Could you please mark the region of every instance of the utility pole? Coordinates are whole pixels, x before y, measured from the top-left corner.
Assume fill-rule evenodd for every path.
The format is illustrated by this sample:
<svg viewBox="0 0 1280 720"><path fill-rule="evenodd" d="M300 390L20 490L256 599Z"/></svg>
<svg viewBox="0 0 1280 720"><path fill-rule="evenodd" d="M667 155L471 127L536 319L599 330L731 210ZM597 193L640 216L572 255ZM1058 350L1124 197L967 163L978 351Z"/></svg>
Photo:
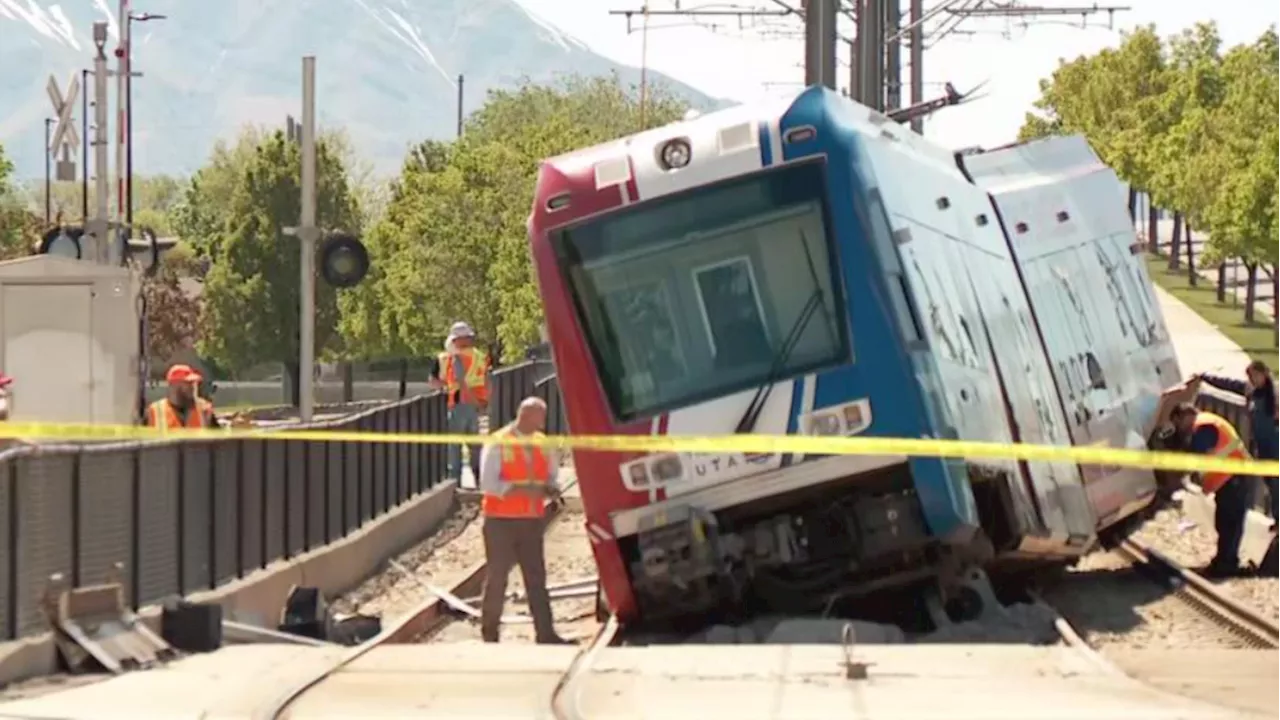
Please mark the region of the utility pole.
<svg viewBox="0 0 1280 720"><path fill-rule="evenodd" d="M822 85L834 90L837 85L835 73L836 67L837 12L840 0L809 0L805 14L805 86Z"/></svg>
<svg viewBox="0 0 1280 720"><path fill-rule="evenodd" d="M924 40L923 19L923 0L910 0L910 7L908 20L910 57L909 63L910 71L910 104L914 106L924 101L923 92L923 44ZM923 117L912 118L910 125L912 130L918 134L923 134Z"/></svg>
<svg viewBox="0 0 1280 720"><path fill-rule="evenodd" d="M51 159L55 150L50 147L52 130L55 120L51 118L45 118L44 124L45 128L45 139L44 143L45 153L45 225L47 230L51 223Z"/></svg>
<svg viewBox="0 0 1280 720"><path fill-rule="evenodd" d="M315 56L303 57L301 172L301 220L298 232L301 251L300 303L299 400L300 420L304 423L312 422L314 393L313 388L315 300L315 250L317 238L316 217L316 146L315 87Z"/></svg>
<svg viewBox="0 0 1280 720"><path fill-rule="evenodd" d="M901 9L899 0L885 0L885 29L887 34L885 61L886 86L885 107L886 111L900 109L902 98L901 67L901 59L900 54L901 44L900 31Z"/></svg>
<svg viewBox="0 0 1280 720"><path fill-rule="evenodd" d="M81 73L82 94L81 92L82 109L81 118L83 143L81 149L82 183L82 227L88 223L89 219L88 190L89 162L88 156L89 145L93 143L88 132L88 102L89 88L87 81L90 71L82 68Z"/></svg>
<svg viewBox="0 0 1280 720"><path fill-rule="evenodd" d="M464 74L459 74L457 78L456 122L456 137L461 138L463 133L464 121Z"/></svg>
<svg viewBox="0 0 1280 720"><path fill-rule="evenodd" d="M118 11L118 25L120 36L120 42L115 51L117 59L117 116L116 173L117 227L126 222L128 217L126 183L128 133L127 133L129 62L128 52L130 27L129 16L130 10L129 6L130 0L119 0ZM108 262L115 260L117 241L114 233L109 233L110 240L104 244Z"/></svg>
<svg viewBox="0 0 1280 720"><path fill-rule="evenodd" d="M96 211L93 221L89 223L81 242L90 244L88 248L84 248L83 256L94 262L107 263L106 249L109 245L110 223L109 216L109 203L107 115L108 74L107 61L104 50L108 34L107 23L95 23L93 27L93 37L97 51L94 62L94 90L95 122L93 143L95 148L95 199Z"/></svg>

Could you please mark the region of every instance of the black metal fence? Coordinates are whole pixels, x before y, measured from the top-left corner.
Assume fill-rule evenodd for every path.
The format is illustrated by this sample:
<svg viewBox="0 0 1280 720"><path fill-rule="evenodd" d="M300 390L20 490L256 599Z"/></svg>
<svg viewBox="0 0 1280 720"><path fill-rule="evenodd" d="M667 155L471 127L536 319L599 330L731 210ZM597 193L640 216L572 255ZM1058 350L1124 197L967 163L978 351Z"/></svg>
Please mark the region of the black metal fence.
<svg viewBox="0 0 1280 720"><path fill-rule="evenodd" d="M559 386L554 367L549 361L532 361L510 366L493 373L490 391L489 428L499 428L514 419L520 403L529 396L536 395L544 400L548 407L546 430L547 434L563 434L568 432Z"/></svg>
<svg viewBox="0 0 1280 720"><path fill-rule="evenodd" d="M22 446L0 453L0 641L46 630L39 602L51 574L60 573L74 586L101 583L116 563L124 563L123 577L132 606L139 608L170 596L210 589L348 535L363 524L433 486L445 473L445 447L435 445L248 439L136 442L107 444ZM446 426L445 396L433 394L386 405L336 422L311 425L305 429L397 433L441 432Z"/></svg>

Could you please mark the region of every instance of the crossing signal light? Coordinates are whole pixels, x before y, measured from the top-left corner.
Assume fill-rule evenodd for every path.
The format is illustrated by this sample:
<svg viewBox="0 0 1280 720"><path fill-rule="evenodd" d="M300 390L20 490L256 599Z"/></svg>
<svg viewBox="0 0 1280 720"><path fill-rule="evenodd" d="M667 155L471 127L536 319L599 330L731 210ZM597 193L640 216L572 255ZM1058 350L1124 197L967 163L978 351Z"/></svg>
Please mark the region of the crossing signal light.
<svg viewBox="0 0 1280 720"><path fill-rule="evenodd" d="M51 229L44 234L38 249L38 254L49 254L78 260L82 258L82 250L81 239L84 233L83 228L74 226L58 226Z"/></svg>
<svg viewBox="0 0 1280 720"><path fill-rule="evenodd" d="M355 236L344 233L336 233L327 237L323 243L320 256L320 272L326 282L335 288L349 288L358 284L368 273L370 262L366 248Z"/></svg>

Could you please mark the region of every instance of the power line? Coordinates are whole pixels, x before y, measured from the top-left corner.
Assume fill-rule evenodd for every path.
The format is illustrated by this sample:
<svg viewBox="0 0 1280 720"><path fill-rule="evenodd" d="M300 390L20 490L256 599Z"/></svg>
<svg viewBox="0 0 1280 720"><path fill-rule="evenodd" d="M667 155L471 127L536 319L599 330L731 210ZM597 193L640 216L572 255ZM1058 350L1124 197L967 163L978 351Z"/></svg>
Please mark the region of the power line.
<svg viewBox="0 0 1280 720"><path fill-rule="evenodd" d="M936 105L923 99L923 53L951 35L974 33L960 28L966 21L999 18L1027 20L1080 16L1083 28L1091 15L1107 14L1108 27L1113 27L1116 13L1131 10L1129 6L1091 4L1070 6L1028 5L1015 1L977 0L938 0L925 9L923 0L768 0L768 7L721 3L682 7L678 0L671 9L654 9L648 5L636 10L611 10L610 15L626 17L628 34L634 31L632 20L637 15L676 17L736 19L740 31L752 30L763 36L784 37L792 33L778 25L799 19L804 25L806 65L814 71L805 73L807 78L824 77L823 83L835 87L834 79L825 76L835 66L836 44L846 44L850 50L849 94L862 103L883 111L901 110L902 66L909 67L910 108ZM809 24L807 14L812 7L824 14L824 20ZM840 32L840 18L855 28L852 34ZM921 132L923 116L913 116L912 128ZM908 51L906 61L902 58L904 46ZM909 5L905 13L901 4Z"/></svg>

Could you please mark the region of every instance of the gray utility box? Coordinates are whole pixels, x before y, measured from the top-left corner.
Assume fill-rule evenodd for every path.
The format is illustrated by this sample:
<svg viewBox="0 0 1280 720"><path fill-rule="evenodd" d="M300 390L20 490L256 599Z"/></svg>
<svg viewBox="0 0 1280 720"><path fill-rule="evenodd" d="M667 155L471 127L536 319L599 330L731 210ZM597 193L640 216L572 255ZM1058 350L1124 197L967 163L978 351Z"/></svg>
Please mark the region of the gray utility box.
<svg viewBox="0 0 1280 720"><path fill-rule="evenodd" d="M50 422L134 424L138 396L139 284L130 269L49 255L36 255L0 263L0 370L13 378L10 419L21 422Z"/></svg>

